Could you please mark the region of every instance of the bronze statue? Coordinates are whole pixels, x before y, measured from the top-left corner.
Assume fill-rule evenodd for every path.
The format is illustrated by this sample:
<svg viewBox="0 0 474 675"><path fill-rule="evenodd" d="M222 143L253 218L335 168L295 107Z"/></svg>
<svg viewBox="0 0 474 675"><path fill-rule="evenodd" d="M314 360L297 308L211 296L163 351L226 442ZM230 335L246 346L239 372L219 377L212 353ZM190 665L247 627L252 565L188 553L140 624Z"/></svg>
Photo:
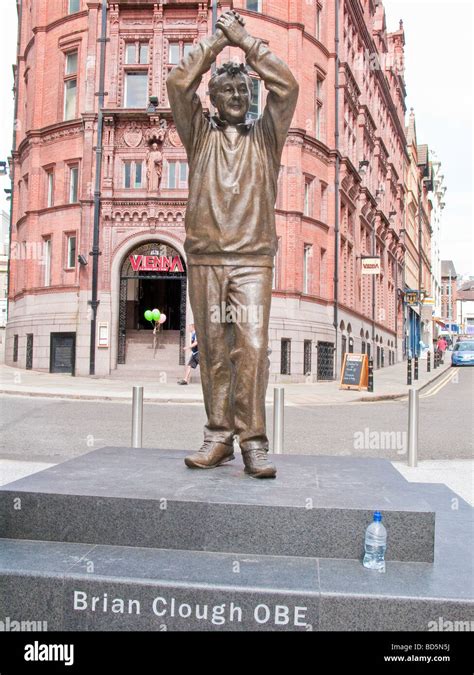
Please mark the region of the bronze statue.
<svg viewBox="0 0 474 675"><path fill-rule="evenodd" d="M268 439L266 434L265 399L269 368L267 352L273 265L277 247L274 210L281 155L297 102L298 85L286 64L274 55L262 41L248 35L241 16L236 11L227 11L218 20L214 35L203 40L170 72L167 82L169 100L178 132L187 153L189 164L189 196L185 222L190 302L192 307L200 351L201 376L207 419L204 431L204 443L200 450L184 460L189 468L215 468L233 459L233 436L238 436L246 473L257 478L275 477L277 471L268 459ZM204 73L209 70L219 53L228 45L240 47L245 53L247 62L263 81L269 93L263 115L257 120L247 119L252 97L252 81L245 66L230 62L217 69L209 83L210 98L219 115L205 117L197 91Z"/></svg>

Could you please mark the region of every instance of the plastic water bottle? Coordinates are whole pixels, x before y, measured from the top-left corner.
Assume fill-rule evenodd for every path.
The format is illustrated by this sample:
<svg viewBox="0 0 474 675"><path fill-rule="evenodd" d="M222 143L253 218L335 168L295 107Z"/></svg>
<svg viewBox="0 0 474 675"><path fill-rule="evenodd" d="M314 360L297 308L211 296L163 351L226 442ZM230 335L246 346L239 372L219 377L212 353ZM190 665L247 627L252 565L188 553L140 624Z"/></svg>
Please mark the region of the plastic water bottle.
<svg viewBox="0 0 474 675"><path fill-rule="evenodd" d="M363 560L364 567L381 572L385 572L385 555L387 540L387 534L386 529L382 523L382 514L377 510L374 514L373 521L367 528L365 536L365 554Z"/></svg>

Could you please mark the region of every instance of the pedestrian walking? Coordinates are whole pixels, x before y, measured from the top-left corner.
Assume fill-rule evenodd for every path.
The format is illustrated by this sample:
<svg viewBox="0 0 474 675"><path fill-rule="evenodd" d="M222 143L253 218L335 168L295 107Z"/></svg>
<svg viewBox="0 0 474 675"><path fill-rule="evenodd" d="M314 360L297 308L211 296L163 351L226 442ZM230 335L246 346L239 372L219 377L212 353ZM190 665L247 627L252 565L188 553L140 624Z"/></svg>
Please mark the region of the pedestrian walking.
<svg viewBox="0 0 474 675"><path fill-rule="evenodd" d="M190 380L192 370L197 368L199 364L199 352L197 339L194 324L190 324L189 329L191 334L190 341L190 345L183 348L183 351L191 350L191 356L186 367L185 374L183 379L178 380L178 384L183 385L188 385Z"/></svg>

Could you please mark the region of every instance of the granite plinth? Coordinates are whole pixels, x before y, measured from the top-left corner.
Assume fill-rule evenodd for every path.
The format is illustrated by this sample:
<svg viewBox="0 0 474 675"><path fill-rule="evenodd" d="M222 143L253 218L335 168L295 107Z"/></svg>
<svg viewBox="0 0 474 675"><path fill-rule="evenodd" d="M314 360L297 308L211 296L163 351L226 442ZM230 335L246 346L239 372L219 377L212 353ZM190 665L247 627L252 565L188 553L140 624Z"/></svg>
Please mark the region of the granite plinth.
<svg viewBox="0 0 474 675"><path fill-rule="evenodd" d="M35 623L36 630L229 631L440 630L439 626L473 626L472 555L473 509L445 486L410 484L384 460L284 456L275 458L280 474L275 481L259 482L244 475L240 463L214 471L189 471L182 463L184 452L105 448L0 488L0 614L10 630L17 630L22 621ZM385 575L367 570L360 564L364 528L375 508L383 510L392 550Z"/></svg>
<svg viewBox="0 0 474 675"><path fill-rule="evenodd" d="M258 481L244 474L240 458L231 464L209 471L189 470L183 464L184 452L105 447L0 488L0 515L4 524L2 537L184 550L247 553L263 555L359 559L362 553L365 530L375 510L381 510L390 536L387 560L433 562L435 518L432 510L413 485L404 480L388 461L342 457L275 456L279 476L274 480Z"/></svg>

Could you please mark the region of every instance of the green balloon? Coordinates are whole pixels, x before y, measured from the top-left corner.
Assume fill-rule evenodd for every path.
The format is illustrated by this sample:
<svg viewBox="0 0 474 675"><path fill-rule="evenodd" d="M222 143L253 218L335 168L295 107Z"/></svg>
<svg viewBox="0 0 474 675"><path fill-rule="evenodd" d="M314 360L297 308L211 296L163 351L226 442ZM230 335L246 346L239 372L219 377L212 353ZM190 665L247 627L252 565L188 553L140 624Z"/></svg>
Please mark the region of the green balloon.
<svg viewBox="0 0 474 675"><path fill-rule="evenodd" d="M152 316L154 321L159 321L161 314L159 310L158 309L154 309L152 312Z"/></svg>
<svg viewBox="0 0 474 675"><path fill-rule="evenodd" d="M146 310L144 314L145 319L151 322L153 319L153 314L150 310Z"/></svg>

